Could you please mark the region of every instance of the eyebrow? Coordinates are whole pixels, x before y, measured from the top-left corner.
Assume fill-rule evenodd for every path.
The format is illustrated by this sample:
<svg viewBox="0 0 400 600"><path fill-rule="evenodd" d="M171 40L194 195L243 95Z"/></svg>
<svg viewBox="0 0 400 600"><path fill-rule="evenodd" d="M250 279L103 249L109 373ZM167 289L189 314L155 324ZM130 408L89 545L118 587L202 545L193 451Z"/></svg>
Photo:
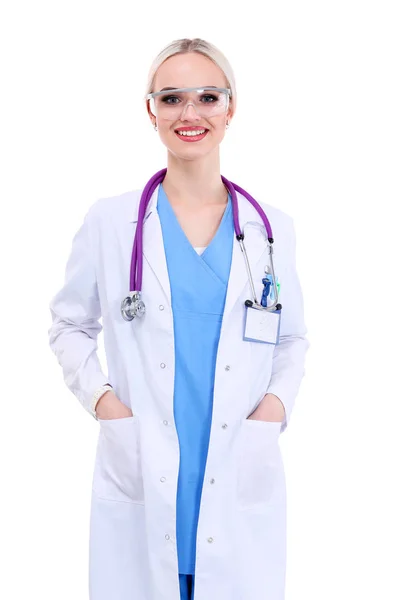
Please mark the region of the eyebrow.
<svg viewBox="0 0 400 600"><path fill-rule="evenodd" d="M160 90L161 91L166 91L171 90L178 89L180 88L172 87L165 87ZM205 87L210 88L215 88L218 86L198 86L199 89L201 89ZM191 86L189 87L193 87L195 86Z"/></svg>

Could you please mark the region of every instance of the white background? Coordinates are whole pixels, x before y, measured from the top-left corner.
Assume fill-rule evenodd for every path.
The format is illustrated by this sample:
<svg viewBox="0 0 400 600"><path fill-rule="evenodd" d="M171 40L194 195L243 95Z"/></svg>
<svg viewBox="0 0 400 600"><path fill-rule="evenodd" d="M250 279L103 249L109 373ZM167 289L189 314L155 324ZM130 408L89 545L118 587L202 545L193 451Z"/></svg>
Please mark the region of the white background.
<svg viewBox="0 0 400 600"><path fill-rule="evenodd" d="M257 198L285 210L296 219L298 268L303 288L310 346L304 378L289 427L281 438L288 486L288 533L287 600L400 599L399 436L399 220L399 20L394 2L349 1L223 2L45 1L4 3L0 16L1 86L1 336L2 342L1 485L0 538L1 562L0 597L9 600L36 597L46 600L86 600L90 493L98 425L65 386L60 368L48 345L49 301L63 283L64 269L74 235L87 209L96 199L143 187L150 175L166 165L166 150L151 126L142 101L148 70L155 55L171 40L199 36L216 44L227 56L235 69L239 98L238 110L221 148L221 172Z"/></svg>

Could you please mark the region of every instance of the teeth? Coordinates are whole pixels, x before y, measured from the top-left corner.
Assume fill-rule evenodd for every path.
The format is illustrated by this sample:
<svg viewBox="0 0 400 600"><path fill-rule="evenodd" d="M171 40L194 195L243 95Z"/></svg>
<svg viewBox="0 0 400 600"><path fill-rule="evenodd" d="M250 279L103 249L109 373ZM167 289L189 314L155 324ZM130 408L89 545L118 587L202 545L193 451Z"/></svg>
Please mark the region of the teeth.
<svg viewBox="0 0 400 600"><path fill-rule="evenodd" d="M194 136L203 134L205 131L205 129L200 129L202 130L190 131L178 131L176 132L180 135L187 136Z"/></svg>

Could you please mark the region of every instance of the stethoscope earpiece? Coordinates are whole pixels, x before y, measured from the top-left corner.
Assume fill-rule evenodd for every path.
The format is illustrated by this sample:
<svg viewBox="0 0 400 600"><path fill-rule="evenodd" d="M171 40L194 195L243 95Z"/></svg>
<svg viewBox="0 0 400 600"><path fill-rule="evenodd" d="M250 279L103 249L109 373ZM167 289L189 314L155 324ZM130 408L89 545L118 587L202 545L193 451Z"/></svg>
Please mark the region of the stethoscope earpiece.
<svg viewBox="0 0 400 600"><path fill-rule="evenodd" d="M282 309L282 305L279 303L274 306L266 307L254 302L253 301L248 299L244 303L247 308L250 308L256 305L255 307L259 310L265 310L269 312L278 311Z"/></svg>

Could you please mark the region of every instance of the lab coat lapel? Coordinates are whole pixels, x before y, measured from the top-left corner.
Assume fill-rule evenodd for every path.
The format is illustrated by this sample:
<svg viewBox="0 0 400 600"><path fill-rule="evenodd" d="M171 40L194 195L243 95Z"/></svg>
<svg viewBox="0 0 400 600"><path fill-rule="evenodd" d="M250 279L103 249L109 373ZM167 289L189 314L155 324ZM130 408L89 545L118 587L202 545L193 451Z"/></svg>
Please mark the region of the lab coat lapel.
<svg viewBox="0 0 400 600"><path fill-rule="evenodd" d="M152 195L146 211L143 232L143 254L149 265L155 274L170 306L171 306L171 293L161 225L157 210L157 202L159 186L157 186ZM245 234L244 242L246 249L251 270L254 272L254 267L268 247L267 235L260 216L243 195L237 192L240 228ZM231 270L227 290L222 327L223 328L229 315L247 283L248 279L245 260L236 237L233 244ZM146 289L145 274L143 274L143 289ZM137 223L137 214L131 222Z"/></svg>
<svg viewBox="0 0 400 600"><path fill-rule="evenodd" d="M255 209L243 195L237 192L239 215L239 222L241 231L245 233L244 242L251 270L254 278L254 267L268 247L267 235L262 221ZM248 282L248 276L244 257L239 244L235 237L233 245L232 259L230 275L227 290L222 328L223 328L235 304ZM249 299L251 299L250 288L249 289Z"/></svg>
<svg viewBox="0 0 400 600"><path fill-rule="evenodd" d="M159 186L158 184L152 195L146 210L143 229L143 255L148 264L155 274L169 304L171 307L171 293L166 259L163 240L161 225L157 209L157 202ZM144 271L142 289L146 290L145 272ZM132 222L137 223L137 214Z"/></svg>

